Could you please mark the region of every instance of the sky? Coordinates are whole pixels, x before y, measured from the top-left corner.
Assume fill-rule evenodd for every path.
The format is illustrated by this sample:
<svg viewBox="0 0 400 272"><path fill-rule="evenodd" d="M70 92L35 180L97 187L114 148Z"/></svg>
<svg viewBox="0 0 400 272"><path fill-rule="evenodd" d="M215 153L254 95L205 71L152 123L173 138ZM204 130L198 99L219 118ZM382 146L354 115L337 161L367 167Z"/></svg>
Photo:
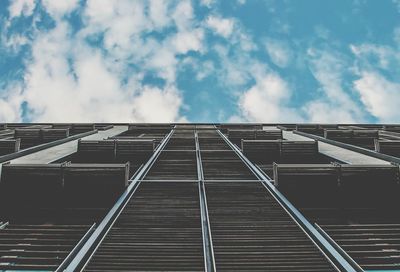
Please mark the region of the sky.
<svg viewBox="0 0 400 272"><path fill-rule="evenodd" d="M0 0L0 122L243 122L396 123L400 121L400 0L198 0L148 0L61 0Z"/></svg>

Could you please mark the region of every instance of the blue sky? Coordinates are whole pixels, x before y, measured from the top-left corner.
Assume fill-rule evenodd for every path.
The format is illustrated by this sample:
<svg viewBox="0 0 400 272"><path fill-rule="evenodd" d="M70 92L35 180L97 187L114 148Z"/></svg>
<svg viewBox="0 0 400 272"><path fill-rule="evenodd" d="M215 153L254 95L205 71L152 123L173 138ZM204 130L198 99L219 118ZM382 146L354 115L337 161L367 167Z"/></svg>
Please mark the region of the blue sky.
<svg viewBox="0 0 400 272"><path fill-rule="evenodd" d="M227 0L223 1L213 0L190 1L156 0L151 1L127 0L65 0L61 1L43 0L3 0L0 7L0 122L36 121L59 122L155 122L185 121L198 122L378 122L396 123L400 121L400 0Z"/></svg>

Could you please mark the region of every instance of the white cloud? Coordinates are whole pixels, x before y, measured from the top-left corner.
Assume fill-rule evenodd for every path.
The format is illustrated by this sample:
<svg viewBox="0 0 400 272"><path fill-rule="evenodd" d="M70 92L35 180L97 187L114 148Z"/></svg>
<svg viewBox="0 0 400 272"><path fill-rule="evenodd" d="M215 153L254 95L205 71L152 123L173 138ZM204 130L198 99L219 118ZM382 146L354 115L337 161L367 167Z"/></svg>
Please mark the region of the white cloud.
<svg viewBox="0 0 400 272"><path fill-rule="evenodd" d="M178 31L187 30L191 28L193 21L194 14L193 13L193 8L190 0L182 0L180 1L179 1L172 14L172 17L178 30Z"/></svg>
<svg viewBox="0 0 400 272"><path fill-rule="evenodd" d="M400 64L400 51L397 50L389 46L382 45L368 44L362 44L360 45L350 45L350 48L353 53L358 61L361 62L360 64L364 66L379 67L383 69L390 69L392 65L396 67Z"/></svg>
<svg viewBox="0 0 400 272"><path fill-rule="evenodd" d="M22 15L27 17L32 15L35 7L36 5L35 0L16 0L12 1L8 9L10 14L10 18L18 17Z"/></svg>
<svg viewBox="0 0 400 272"><path fill-rule="evenodd" d="M308 50L309 68L320 86L312 95L312 99L301 108L290 103L294 95L288 83L258 59L255 53L258 47L251 34L238 19L222 17L218 12L209 10L202 21L196 20L191 0L174 1L162 0L139 1L135 0L90 0L84 1L72 0L61 3L49 0L42 0L44 7L56 21L55 29L43 31L38 29L30 36L14 35L1 42L11 48L18 48L25 44L32 44L32 59L25 59L26 69L24 80L17 89L22 91L11 94L12 88L7 87L6 95L0 98L0 118L6 115L12 116L12 120L20 119L22 111L20 104L24 101L28 102L31 117L33 121L76 121L171 121L182 120L181 110L186 109L181 92L177 87L177 74L191 64L195 79L200 81L211 76L228 100L236 100L239 111L231 120L262 121L295 121L308 120L319 122L362 121L367 112L360 107L364 103L369 105L367 110L379 118L392 118L390 114L377 110L377 106L373 104L368 86L380 81L367 80L363 73L351 87L347 75L364 70L361 64L374 67L366 58L378 60L379 68L391 69L396 61L396 48L376 45L352 45L352 49L357 63L356 68L351 66L352 62L336 52L312 49ZM282 40L260 38L272 62L283 69L293 63L295 52ZM82 29L73 32L67 14L76 11L80 4L84 6L76 13L82 16ZM14 8L13 17L32 13L35 7L20 5ZM156 86L143 84L148 74L158 79ZM385 88L396 89L398 83L387 81ZM211 7L215 1L203 0L201 4ZM208 39L207 35L218 35L226 39Z"/></svg>
<svg viewBox="0 0 400 272"><path fill-rule="evenodd" d="M309 102L301 109L307 117L307 122L316 123L352 123L357 122L352 111L344 110L333 103L322 100L316 99L318 100L313 100Z"/></svg>
<svg viewBox="0 0 400 272"><path fill-rule="evenodd" d="M248 48L243 46L240 40L233 43L230 42L228 46L224 44L218 44L214 46L213 50L217 53L219 68L216 72L219 80L225 89L234 89L230 91L236 96L235 90L242 89L254 80L255 74L260 74L259 70L264 71L264 65L257 59L250 55ZM253 42L249 37L249 43ZM235 39L238 33L235 33Z"/></svg>
<svg viewBox="0 0 400 272"><path fill-rule="evenodd" d="M347 121L357 122L363 120L363 112L360 108L360 105L356 103L355 99L349 95L349 90L344 88L344 77L349 68L349 65L343 56L333 51L321 50L312 48L308 50L308 56L310 60L310 68L313 75L320 85L321 87L319 96L305 105L304 109L306 112L309 120L319 120L323 121L321 113L320 115L316 109L320 109L322 104L328 109L335 109L336 123ZM327 122L331 121L329 117ZM343 120L339 118L345 118Z"/></svg>
<svg viewBox="0 0 400 272"><path fill-rule="evenodd" d="M11 50L13 52L18 52L21 48L21 46L25 45L30 43L30 41L25 35L19 34L13 34L9 37L4 33L2 33L1 36L1 42L4 47Z"/></svg>
<svg viewBox="0 0 400 272"><path fill-rule="evenodd" d="M367 114L370 114L375 117L381 122L398 122L400 115L397 110L400 108L400 83L390 81L380 74L377 69L381 69L389 71L395 75L399 72L395 70L400 62L400 53L394 48L389 46L378 44L362 44L360 45L350 45L350 49L354 55L353 63L346 59L341 55L332 51L325 51L310 49L308 55L311 60L311 71L320 84L323 95L307 103L303 109L311 122L357 122L364 121ZM344 77L357 76L358 78L352 82Z"/></svg>
<svg viewBox="0 0 400 272"><path fill-rule="evenodd" d="M186 121L186 118L179 117L179 109L182 103L182 100L177 90L173 87L168 87L162 90L158 88L145 87L138 97L134 101L132 106L133 110L133 114L138 121L145 122L170 122L171 120L180 121Z"/></svg>
<svg viewBox="0 0 400 272"><path fill-rule="evenodd" d="M361 73L361 77L354 81L354 87L358 92L360 94L361 100L365 105L368 111L382 122L399 122L400 118L400 83L391 82L381 75L375 72L367 72L365 71Z"/></svg>
<svg viewBox="0 0 400 272"><path fill-rule="evenodd" d="M241 95L239 102L239 108L244 119L253 122L276 122L283 121L288 122L299 121L302 119L297 112L286 104L290 98L291 92L286 82L276 74L268 73L257 79L256 84Z"/></svg>
<svg viewBox="0 0 400 272"><path fill-rule="evenodd" d="M215 3L215 0L200 0L200 5L205 6L209 8Z"/></svg>
<svg viewBox="0 0 400 272"><path fill-rule="evenodd" d="M214 74L215 70L215 66L213 62L209 60L204 61L200 61L197 59L189 57L187 57L183 62L183 64L191 66L193 70L196 74L196 80L200 81L209 76ZM206 98L209 99L209 98L210 97Z"/></svg>
<svg viewBox="0 0 400 272"><path fill-rule="evenodd" d="M291 60L291 51L289 47L285 42L271 39L267 39L265 46L268 54L271 58L272 62L278 66L283 68L287 66Z"/></svg>
<svg viewBox="0 0 400 272"><path fill-rule="evenodd" d="M229 55L229 49L225 46L219 44L214 47L214 49L218 55L219 60L221 67L218 72L218 76L221 80L222 83L229 87L241 86L250 81L252 77L249 73L249 65L250 65L248 56L242 55L238 55L233 57Z"/></svg>
<svg viewBox="0 0 400 272"><path fill-rule="evenodd" d="M182 68L189 52L208 53L206 36L211 34L204 31L208 26L219 35L226 37L232 50L218 53L222 58L221 70L217 71L216 63L199 61L200 65L192 65L197 80L201 80L211 75L218 77L220 82L227 80L229 86L234 88L247 86L259 64L250 57L250 52L257 48L250 35L232 18L224 18L215 13L202 22L195 19L191 0L186 0L173 2L166 0L153 0L147 1L123 0L109 1L105 0L69 1L61 3L43 0L43 8L56 20L55 29L43 31L37 30L32 37L32 58L25 60L26 70L22 87L22 99L28 102L30 118L34 121L64 121L67 116L70 120L89 121L114 120L119 117L129 121L139 120L144 121L166 118L170 120L184 120L180 113L185 107L181 92L177 88L177 71ZM83 27L76 32L72 30L67 14L79 10ZM144 85L143 80L148 73L163 80L160 87ZM27 43L23 36L16 36L13 41L16 47ZM238 92L227 88L227 93L237 99ZM146 104L153 102L149 108L156 107L159 111L150 111ZM89 43L93 40L100 41L100 47ZM168 28L168 36L157 35ZM105 113L99 117L99 109ZM222 43L221 48L227 47ZM17 113L22 112L20 107Z"/></svg>
<svg viewBox="0 0 400 272"><path fill-rule="evenodd" d="M93 35L104 35L103 41L107 54L118 60L124 60L125 65L132 63L140 67L141 70L150 70L169 83L175 82L177 63L176 54L185 54L191 51L203 52L203 46L204 30L195 25L193 19L193 10L190 1L180 1L175 5L169 5L170 1L156 0L149 2L144 2L125 0L98 2L101 0L89 0L84 11L85 28L79 34L82 38L89 37ZM161 40L150 37L145 38L141 35L155 31L159 31L164 28L176 26L176 31L171 33Z"/></svg>
<svg viewBox="0 0 400 272"><path fill-rule="evenodd" d="M109 25L110 20L114 19L116 15L115 15L117 8L118 3L122 3L119 1L95 0L88 0L85 7L83 17L84 21L85 19L85 24L89 26L94 29L106 29L107 25ZM124 12L124 9L121 9L121 12Z"/></svg>
<svg viewBox="0 0 400 272"><path fill-rule="evenodd" d="M21 94L21 90L20 85L16 83L11 85L7 90L0 91L0 119L9 122L22 122L21 113L22 115L21 103L23 103L23 99Z"/></svg>
<svg viewBox="0 0 400 272"><path fill-rule="evenodd" d="M257 46L252 39L252 37L248 34L244 32L241 30L239 30L236 37L233 40L237 39L242 51L249 52L257 49Z"/></svg>
<svg viewBox="0 0 400 272"><path fill-rule="evenodd" d="M26 86L24 94L25 99L33 110L33 120L38 121L115 121L122 121L129 122L138 121L142 122L157 121L171 121L180 119L178 113L181 102L180 93L161 90L155 91L142 86L138 82L132 81L128 86L122 85L117 75L108 70L106 60L105 61L98 52L75 56L74 70L75 76L68 72L67 64L62 56L57 59L40 61L36 59L30 68L30 73L26 80Z"/></svg>
<svg viewBox="0 0 400 272"><path fill-rule="evenodd" d="M228 38L231 34L233 30L234 26L234 21L233 19L223 18L215 16L209 16L206 20L206 24L210 29L214 31L219 35L223 36L224 38Z"/></svg>
<svg viewBox="0 0 400 272"><path fill-rule="evenodd" d="M22 119L22 102L26 101L29 108L29 117L32 121L71 122L115 121L122 122L168 122L186 120L180 113L183 103L181 94L175 85L175 73L177 62L176 54L183 54L193 50L201 50L202 46L203 31L184 20L180 22L179 31L160 42L151 39L145 40L140 37L142 32L162 27L164 23L171 24L170 20L163 21L153 17L167 11L157 10L149 11L148 16L144 11L146 7L135 1L107 2L106 9L96 2L88 1L84 12L84 28L76 34L71 33L71 27L62 15L74 10L74 5L47 6L57 21L55 27L51 30L37 33L32 43L32 58L26 61L26 70L23 82L19 84L17 94L8 88L0 99L0 120L9 121L17 121ZM141 81L146 71L154 71L168 81L164 87L145 86ZM85 38L103 32L106 54L99 48L90 47ZM136 74L127 67L133 61L142 68ZM187 5L181 4L179 13L191 16ZM142 45L145 50L138 50Z"/></svg>
<svg viewBox="0 0 400 272"><path fill-rule="evenodd" d="M155 28L162 28L170 23L171 18L170 17L168 13L168 5L169 1L167 0L151 0L149 3L149 17L151 20Z"/></svg>
<svg viewBox="0 0 400 272"><path fill-rule="evenodd" d="M367 111L381 122L398 122L400 119L400 114L398 110L400 107L400 82L398 79L400 75L400 71L398 68L400 64L400 52L399 47L381 44L365 43L364 44L352 45L350 47L355 58L353 71L358 78L353 81L353 87L358 94ZM393 32L393 38L395 42L399 42L400 32L397 27ZM384 75L391 75L391 80Z"/></svg>
<svg viewBox="0 0 400 272"><path fill-rule="evenodd" d="M79 0L64 0L60 1L48 0L42 0L42 3L45 8L50 15L57 18L62 16L71 12L77 8L79 4Z"/></svg>
<svg viewBox="0 0 400 272"><path fill-rule="evenodd" d="M175 81L176 77L176 67L178 62L173 51L166 47L160 47L155 50L151 54L146 62L146 67L156 72L158 76L164 79L171 84Z"/></svg>
<svg viewBox="0 0 400 272"><path fill-rule="evenodd" d="M135 49L135 44L132 45L132 40L143 31L151 28L152 26L151 21L146 18L144 13L145 7L140 1L132 1L120 0L116 1L98 0L89 0L86 4L83 18L85 22L85 28L79 32L83 37L100 34L104 35L104 46L108 53L112 54L117 58L127 58L131 53ZM139 48L142 44L138 44Z"/></svg>
<svg viewBox="0 0 400 272"><path fill-rule="evenodd" d="M174 47L177 53L181 54L185 54L189 51L202 51L202 41L204 37L204 33L202 29L195 29L189 32L180 32L175 35L172 40L172 44Z"/></svg>

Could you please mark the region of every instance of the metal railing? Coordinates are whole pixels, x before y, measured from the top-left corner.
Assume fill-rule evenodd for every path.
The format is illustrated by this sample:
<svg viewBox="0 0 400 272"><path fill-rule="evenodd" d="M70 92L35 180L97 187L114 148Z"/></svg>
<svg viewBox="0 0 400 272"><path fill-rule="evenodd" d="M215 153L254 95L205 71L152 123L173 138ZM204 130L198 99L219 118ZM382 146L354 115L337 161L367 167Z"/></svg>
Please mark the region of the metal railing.
<svg viewBox="0 0 400 272"><path fill-rule="evenodd" d="M64 271L81 271L85 267L112 226L126 205L132 197L139 185L141 180L154 163L174 132L173 128L168 135L163 140L146 163L132 179L129 186L117 201L102 221L96 229L68 265Z"/></svg>
<svg viewBox="0 0 400 272"><path fill-rule="evenodd" d="M288 201L285 196L277 190L266 175L261 171L250 161L246 158L236 145L235 145L219 130L217 130L218 133L235 152L240 158L251 170L257 177L261 181L264 186L275 199L300 227L316 246L339 271L360 272L357 267L355 267L343 256L339 253L329 241L325 239L311 223Z"/></svg>
<svg viewBox="0 0 400 272"><path fill-rule="evenodd" d="M202 163L197 130L195 133L195 138L197 165L199 188L200 205L201 215L202 230L203 244L205 263L205 268L206 272L212 272L216 271L216 268L214 255L212 239L210 224L208 213L206 194L204 183L204 175L202 165Z"/></svg>

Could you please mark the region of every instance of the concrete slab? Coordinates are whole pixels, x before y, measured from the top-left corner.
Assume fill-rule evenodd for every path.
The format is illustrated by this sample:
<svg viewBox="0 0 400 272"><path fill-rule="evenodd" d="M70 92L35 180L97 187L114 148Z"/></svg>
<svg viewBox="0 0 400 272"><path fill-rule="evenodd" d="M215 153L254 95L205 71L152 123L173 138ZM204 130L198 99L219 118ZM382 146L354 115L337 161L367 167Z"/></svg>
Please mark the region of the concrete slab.
<svg viewBox="0 0 400 272"><path fill-rule="evenodd" d="M284 131L283 129L282 133L283 137L285 140L294 141L315 141L312 139L308 138L301 135L295 134L291 131Z"/></svg>
<svg viewBox="0 0 400 272"><path fill-rule="evenodd" d="M11 160L10 163L29 164L45 164L53 162L59 159L77 152L78 140L74 140L69 142L62 144L40 151L18 158ZM128 126L114 126L113 128L106 130L98 132L80 139L84 140L101 140L110 137L115 136L123 132L128 130Z"/></svg>
<svg viewBox="0 0 400 272"><path fill-rule="evenodd" d="M353 151L340 147L330 144L318 141L318 149L319 153L349 164L386 164L384 165L390 164L389 162ZM301 135L295 134L291 131L283 131L283 138L287 140L302 141L315 141L312 139Z"/></svg>
<svg viewBox="0 0 400 272"><path fill-rule="evenodd" d="M349 150L326 143L318 141L318 148L320 153L344 162L350 164L381 164L386 165L390 164L389 162L353 151Z"/></svg>

